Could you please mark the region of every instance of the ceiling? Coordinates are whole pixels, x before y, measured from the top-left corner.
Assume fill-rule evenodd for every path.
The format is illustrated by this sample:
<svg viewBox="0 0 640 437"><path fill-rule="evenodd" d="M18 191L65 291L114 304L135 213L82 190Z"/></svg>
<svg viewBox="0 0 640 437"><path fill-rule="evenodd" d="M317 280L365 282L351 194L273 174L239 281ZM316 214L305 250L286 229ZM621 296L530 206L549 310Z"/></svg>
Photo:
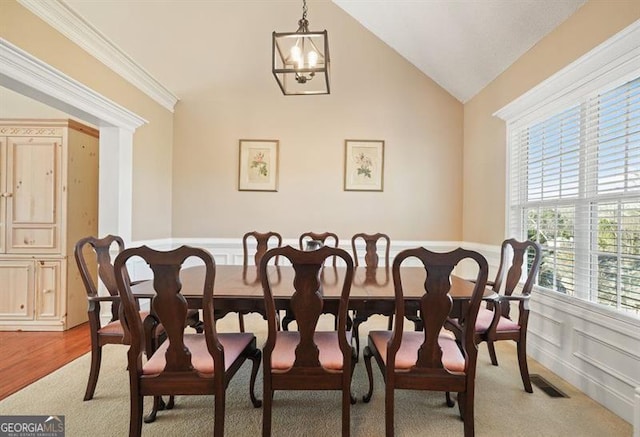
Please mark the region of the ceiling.
<svg viewBox="0 0 640 437"><path fill-rule="evenodd" d="M547 34L577 10L587 0L332 0L338 6L463 103L469 100ZM180 96L185 83L205 85L207 70L215 67L215 63L202 55L211 56L206 38L194 38L194 32L206 25L206 17L219 16L222 10L245 9L249 21L270 3L284 3L277 0L244 1L198 0L63 0L69 7L173 93ZM199 41L203 43L201 50L180 50L180 47L191 46ZM229 23L220 33L242 29L235 23ZM309 20L313 19L313 0L309 0ZM275 28L279 23L267 23L268 28ZM187 70L178 67L186 65L193 66Z"/></svg>

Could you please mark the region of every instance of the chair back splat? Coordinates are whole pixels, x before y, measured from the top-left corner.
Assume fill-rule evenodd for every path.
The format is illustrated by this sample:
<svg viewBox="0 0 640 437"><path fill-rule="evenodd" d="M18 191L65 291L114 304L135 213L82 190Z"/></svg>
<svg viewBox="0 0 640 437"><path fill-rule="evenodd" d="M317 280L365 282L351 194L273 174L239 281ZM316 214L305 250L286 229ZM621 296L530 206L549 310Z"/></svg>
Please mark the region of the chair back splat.
<svg viewBox="0 0 640 437"><path fill-rule="evenodd" d="M353 399L350 393L351 379L355 363L355 352L351 346L347 328L347 311L354 266L351 256L345 250L325 246L313 251L303 251L288 246L269 250L262 259L260 265L260 276L263 288L268 326L268 336L263 349L264 375L263 436L271 436L271 425L273 394L274 390L342 390L342 435L348 437L350 430L350 405ZM281 275L285 278L294 277L291 282L277 284L279 288L293 289L293 293L288 302L288 309L293 315L298 325L298 331L281 331L277 330L276 306L268 269L269 259L281 255L291 263L291 267L279 267L293 269L293 275ZM323 286L332 288L331 293L340 295L337 317L337 330L323 331L318 328L319 317L327 310ZM326 285L321 280L322 268L329 257L341 258L346 266L338 284Z"/></svg>
<svg viewBox="0 0 640 437"><path fill-rule="evenodd" d="M322 247L327 246L338 248L339 244L339 239L336 233L328 232L320 233L312 232L305 232L299 236L299 250L312 251ZM294 320L294 316L290 310L287 310L281 322L283 330L288 330L288 325ZM337 266L337 257L332 257L332 264L334 268ZM326 244L330 241L332 241L332 245ZM349 326L351 326L351 320L349 320ZM337 323L337 317L336 319L336 325Z"/></svg>

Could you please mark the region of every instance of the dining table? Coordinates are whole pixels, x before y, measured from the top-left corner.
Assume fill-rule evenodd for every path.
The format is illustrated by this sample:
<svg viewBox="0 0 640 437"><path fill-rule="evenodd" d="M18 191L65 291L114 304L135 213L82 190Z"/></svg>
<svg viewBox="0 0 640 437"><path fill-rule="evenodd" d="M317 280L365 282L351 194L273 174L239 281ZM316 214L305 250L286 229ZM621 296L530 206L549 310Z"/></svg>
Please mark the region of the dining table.
<svg viewBox="0 0 640 437"><path fill-rule="evenodd" d="M215 265L214 308L219 313L237 312L246 313L255 312L264 314L264 301L262 283L256 266L230 265ZM349 297L349 309L365 314L393 314L395 305L394 284L389 266L373 267L355 267ZM292 296L294 271L292 266L284 265L268 265L267 272L277 310L289 310L289 301ZM400 272L407 315L415 313L425 290L426 270L422 267L401 267ZM319 275L322 293L327 311L337 310L340 298L342 279L346 271L346 267L326 265L321 268ZM204 265L197 265L184 268L180 271L181 292L188 304L189 308L202 309L202 286L204 278ZM474 285L472 281L452 275L450 294L453 304L450 317L460 317L473 292ZM141 298L152 298L155 294L152 281L142 281L132 286L132 291L135 296ZM484 299L490 299L495 293L487 288L484 295Z"/></svg>

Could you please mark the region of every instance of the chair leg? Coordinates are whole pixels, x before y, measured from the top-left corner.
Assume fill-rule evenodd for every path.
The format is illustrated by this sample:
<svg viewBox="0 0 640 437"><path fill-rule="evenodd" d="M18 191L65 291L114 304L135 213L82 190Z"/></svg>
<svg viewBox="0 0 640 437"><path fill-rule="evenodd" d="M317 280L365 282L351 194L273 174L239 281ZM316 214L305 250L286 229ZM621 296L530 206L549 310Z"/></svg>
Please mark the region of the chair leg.
<svg viewBox="0 0 640 437"><path fill-rule="evenodd" d="M529 374L526 353L526 339L522 339L517 342L517 350L519 366L522 380L524 387L526 392L531 393L533 392Z"/></svg>
<svg viewBox="0 0 640 437"><path fill-rule="evenodd" d="M129 437L140 437L142 428L143 397L132 392L130 395L130 418Z"/></svg>
<svg viewBox="0 0 640 437"><path fill-rule="evenodd" d="M262 406L262 401L256 398L255 393L255 383L261 360L262 354L260 349L255 349L252 354L248 357L252 362L252 368L250 380L250 395L251 401L254 407L258 408Z"/></svg>
<svg viewBox="0 0 640 437"><path fill-rule="evenodd" d="M204 323L201 319L200 321L200 316L198 311L189 311L187 320L186 322L188 326L192 328L198 333L203 333L204 331Z"/></svg>
<svg viewBox="0 0 640 437"><path fill-rule="evenodd" d="M462 402L459 398L459 403L465 402L463 419L464 423L464 437L474 437L474 397L473 392L466 392L463 399Z"/></svg>
<svg viewBox="0 0 640 437"><path fill-rule="evenodd" d="M464 417L466 404L465 405L466 399L466 394L464 393L458 393L458 405L460 417L460 419L464 421Z"/></svg>
<svg viewBox="0 0 640 437"><path fill-rule="evenodd" d="M99 374L101 363L101 354L102 348L99 346L95 346L92 342L91 363L90 372L88 381L84 397L84 401L90 400L93 398Z"/></svg>
<svg viewBox="0 0 640 437"><path fill-rule="evenodd" d="M240 332L244 333L245 331L244 315L242 313L238 313L239 324L239 328Z"/></svg>
<svg viewBox="0 0 640 437"><path fill-rule="evenodd" d="M225 407L225 387L220 387L216 392L214 398L214 437L224 437L224 429Z"/></svg>
<svg viewBox="0 0 640 437"><path fill-rule="evenodd" d="M164 410L166 406L161 396L154 396L153 401L152 409L149 414L144 417L144 423L150 423L154 422L157 416L157 411Z"/></svg>
<svg viewBox="0 0 640 437"><path fill-rule="evenodd" d="M388 329L390 332L393 328L394 315L392 314L388 316Z"/></svg>
<svg viewBox="0 0 640 437"><path fill-rule="evenodd" d="M281 322L280 311L276 311L276 330L279 331L281 330ZM266 317L265 315L265 319L266 321Z"/></svg>
<svg viewBox="0 0 640 437"><path fill-rule="evenodd" d="M492 341L487 341L487 345L491 361L491 362L494 366L498 366L497 356L495 351L494 342Z"/></svg>
<svg viewBox="0 0 640 437"><path fill-rule="evenodd" d="M385 393L385 423L386 437L394 437L394 387L386 384Z"/></svg>
<svg viewBox="0 0 640 437"><path fill-rule="evenodd" d="M352 397L350 390L350 386L349 388L343 389L342 397L342 437L350 437L350 409Z"/></svg>
<svg viewBox="0 0 640 437"><path fill-rule="evenodd" d="M360 348L359 327L362 322L359 318L357 313L354 315L352 329L352 335L355 341L356 345L356 354L355 358L356 362L359 360Z"/></svg>
<svg viewBox="0 0 640 437"><path fill-rule="evenodd" d="M269 378L266 374L264 371L263 396L263 410L262 437L271 437L272 410L273 398L273 393L271 387L271 383Z"/></svg>
<svg viewBox="0 0 640 437"><path fill-rule="evenodd" d="M284 318L282 318L282 330L284 331L288 331L288 327L289 323L295 320L293 314L290 310L286 310Z"/></svg>
<svg viewBox="0 0 640 437"><path fill-rule="evenodd" d="M363 402L368 403L372 397L373 387L373 373L371 361L373 355L369 346L366 346L363 351L363 356L367 372L369 383L369 389L367 393L363 397Z"/></svg>
<svg viewBox="0 0 640 437"><path fill-rule="evenodd" d="M451 393L447 391L445 394L446 401L446 405L450 408L454 407L455 405L455 401L452 399L451 394Z"/></svg>
<svg viewBox="0 0 640 437"><path fill-rule="evenodd" d="M353 376L355 369L355 368L357 361L356 357L356 353L353 347L352 348L352 355L351 366L350 377L350 381L353 381ZM349 387L350 401L351 405L355 405L357 401L356 397L351 393L351 389Z"/></svg>

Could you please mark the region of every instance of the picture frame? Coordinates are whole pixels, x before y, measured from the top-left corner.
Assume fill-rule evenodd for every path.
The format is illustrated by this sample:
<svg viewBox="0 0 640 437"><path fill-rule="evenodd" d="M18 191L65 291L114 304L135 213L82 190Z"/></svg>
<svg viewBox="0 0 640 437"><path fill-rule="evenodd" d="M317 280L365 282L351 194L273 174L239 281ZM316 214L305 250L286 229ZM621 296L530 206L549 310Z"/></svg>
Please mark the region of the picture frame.
<svg viewBox="0 0 640 437"><path fill-rule="evenodd" d="M269 191L276 192L278 188L278 184L279 140L249 139L239 139L239 158L238 191Z"/></svg>
<svg viewBox="0 0 640 437"><path fill-rule="evenodd" d="M344 191L383 191L384 161L384 146L385 142L382 140L356 140L346 139L345 145L344 186Z"/></svg>

